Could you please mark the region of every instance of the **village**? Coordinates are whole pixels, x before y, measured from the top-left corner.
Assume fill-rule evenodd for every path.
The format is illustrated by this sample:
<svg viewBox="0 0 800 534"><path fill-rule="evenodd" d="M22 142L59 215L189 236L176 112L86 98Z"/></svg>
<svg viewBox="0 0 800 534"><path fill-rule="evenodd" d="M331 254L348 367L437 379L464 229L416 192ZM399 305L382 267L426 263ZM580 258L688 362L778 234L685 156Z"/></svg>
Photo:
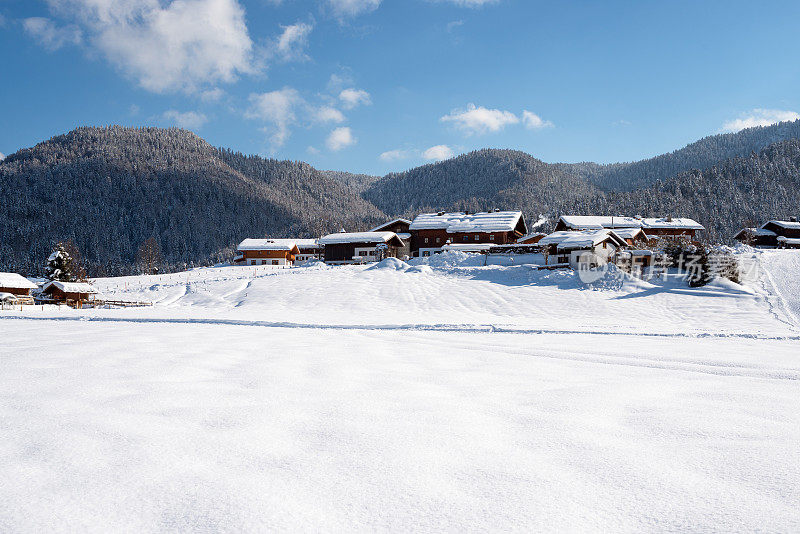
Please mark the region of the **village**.
<svg viewBox="0 0 800 534"><path fill-rule="evenodd" d="M440 212L419 214L413 220L397 218L365 231L353 232L342 231L317 238L244 238L237 247L231 265L276 268L289 268L311 262L321 262L334 266L374 263L390 258L406 261L451 252L473 254L483 258L484 265L529 265L533 268L550 270L569 269L580 272L598 269L611 265L628 274L638 276L674 267L690 270L690 285L702 285L701 278L707 281L716 276L724 276L738 282L735 260L717 253L713 265L704 267L710 246L703 241L704 226L693 219L667 216L658 218L611 216L564 215L559 217L550 234L538 230L549 221L540 218L530 229L522 212L495 210L483 212ZM149 302L115 300L106 299L89 280L55 276L36 283L17 273L0 273L0 307L42 304L64 304L72 307L121 306L148 306ZM733 237L742 244L763 249L800 249L800 221L792 217L788 220L769 220L757 228L744 228ZM55 252L48 261L53 262L59 253Z"/></svg>

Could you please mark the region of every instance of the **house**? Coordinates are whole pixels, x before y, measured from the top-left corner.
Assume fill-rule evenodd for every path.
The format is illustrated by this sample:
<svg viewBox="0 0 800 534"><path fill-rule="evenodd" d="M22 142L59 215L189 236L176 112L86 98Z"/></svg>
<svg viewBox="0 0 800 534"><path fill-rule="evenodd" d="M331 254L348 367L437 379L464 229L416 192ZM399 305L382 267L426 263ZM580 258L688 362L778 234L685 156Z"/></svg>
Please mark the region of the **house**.
<svg viewBox="0 0 800 534"><path fill-rule="evenodd" d="M337 265L378 261L379 257L397 257L399 251L405 247L405 243L393 232L361 232L353 233L341 232L327 235L319 239L319 243L324 246L324 259L325 263Z"/></svg>
<svg viewBox="0 0 800 534"><path fill-rule="evenodd" d="M771 220L765 223L760 228L746 228L739 231L734 237L741 242L762 248L800 248L800 222L798 222L796 217L790 217L789 221L777 220Z"/></svg>
<svg viewBox="0 0 800 534"><path fill-rule="evenodd" d="M572 231L606 229L626 229L641 228L648 238L671 237L685 237L694 240L698 231L705 230L704 226L689 218L675 218L671 217L651 218L620 216L580 216L571 215L560 217L554 231Z"/></svg>
<svg viewBox="0 0 800 534"><path fill-rule="evenodd" d="M604 229L596 229L592 230L572 231L561 231L555 232L541 239L538 243L546 253L546 265L568 265L574 269L584 266L592 267L608 263L617 252L625 248L628 244L614 230Z"/></svg>
<svg viewBox="0 0 800 534"><path fill-rule="evenodd" d="M296 240L290 239L245 239L238 245L237 250L238 253L234 259L234 263L242 265L263 265L284 266L293 264L300 253Z"/></svg>
<svg viewBox="0 0 800 534"><path fill-rule="evenodd" d="M525 245L530 245L538 243L539 240L547 235L545 232L532 232L525 235L521 237L517 240L517 243Z"/></svg>
<svg viewBox="0 0 800 534"><path fill-rule="evenodd" d="M296 255L295 262L301 262L309 260L322 260L322 245L319 244L318 239L296 239L295 242L299 251Z"/></svg>
<svg viewBox="0 0 800 534"><path fill-rule="evenodd" d="M86 282L73 282L51 281L42 288L42 295L46 295L52 300L59 303L64 302L68 304L79 303L94 299L99 293L95 287Z"/></svg>
<svg viewBox="0 0 800 534"><path fill-rule="evenodd" d="M614 229L614 233L621 237L629 246L633 246L636 243L643 243L649 240L652 240L644 231L640 226L635 228L624 228Z"/></svg>
<svg viewBox="0 0 800 534"><path fill-rule="evenodd" d="M404 243L404 247L397 252L399 258L406 256L411 256L411 236L410 229L411 221L403 218L398 218L376 227L369 230L371 232L384 232L382 231L394 232Z"/></svg>
<svg viewBox="0 0 800 534"><path fill-rule="evenodd" d="M527 234L527 227L522 212L518 211L496 211L474 213L462 212L447 213L443 212L419 214L409 226L411 237L411 252L413 256L428 256L442 251L442 247L448 242L455 244L477 243L494 244L516 243L519 238Z"/></svg>
<svg viewBox="0 0 800 534"><path fill-rule="evenodd" d="M31 295L31 290L36 289L37 285L31 282L19 274L15 273L0 272L0 293L9 293L16 296L27 297Z"/></svg>

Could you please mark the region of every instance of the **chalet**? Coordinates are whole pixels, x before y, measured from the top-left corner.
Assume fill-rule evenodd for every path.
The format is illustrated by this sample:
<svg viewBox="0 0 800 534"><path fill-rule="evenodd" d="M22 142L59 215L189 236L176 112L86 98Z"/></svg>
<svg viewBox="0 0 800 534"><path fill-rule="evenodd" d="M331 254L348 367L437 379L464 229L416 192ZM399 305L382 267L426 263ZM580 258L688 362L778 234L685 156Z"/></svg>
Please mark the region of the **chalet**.
<svg viewBox="0 0 800 534"><path fill-rule="evenodd" d="M546 233L542 232L532 232L520 237L517 241L517 243L525 245L530 245L538 243L538 241L547 235Z"/></svg>
<svg viewBox="0 0 800 534"><path fill-rule="evenodd" d="M31 295L31 290L36 289L37 285L31 282L22 276L16 273L12 273L0 272L0 293L7 293L22 297L27 297Z"/></svg>
<svg viewBox="0 0 800 534"><path fill-rule="evenodd" d="M526 224L522 213L518 211L497 211L473 213L463 212L447 213L443 212L419 214L409 226L411 237L411 252L413 256L429 256L433 253L441 252L445 243L460 244L472 243L499 244L515 243L519 238L528 233Z"/></svg>
<svg viewBox="0 0 800 534"><path fill-rule="evenodd" d="M567 265L576 269L583 265L593 266L602 265L609 262L616 252L625 248L628 244L614 230L604 229L596 229L592 230L572 231L557 231L541 239L538 243L547 254L547 265Z"/></svg>
<svg viewBox="0 0 800 534"><path fill-rule="evenodd" d="M554 231L574 231L608 229L626 229L641 228L648 238L671 237L683 237L695 240L697 232L705 229L704 227L692 219L667 217L659 218L649 218L618 216L580 216L571 215L560 217Z"/></svg>
<svg viewBox="0 0 800 534"><path fill-rule="evenodd" d="M284 266L293 264L300 253L296 240L290 239L245 239L237 247L237 254L233 262L240 265L263 265Z"/></svg>
<svg viewBox="0 0 800 534"><path fill-rule="evenodd" d="M299 239L294 240L297 246L299 251L296 255L295 262L301 262L309 260L322 260L322 245L319 244L318 239Z"/></svg>
<svg viewBox="0 0 800 534"><path fill-rule="evenodd" d="M95 287L86 282L73 282L51 281L44 286L42 290L42 295L47 297L51 300L59 303L64 302L68 304L79 303L85 302L94 299L99 293Z"/></svg>
<svg viewBox="0 0 800 534"><path fill-rule="evenodd" d="M629 246L632 246L636 243L643 243L652 239L646 234L642 228L639 227L635 228L624 228L614 229L614 233L624 240Z"/></svg>
<svg viewBox="0 0 800 534"><path fill-rule="evenodd" d="M404 243L404 247L397 252L399 258L406 256L411 256L411 249L410 245L411 241L411 236L410 229L411 221L403 218L398 218L371 229L370 232L394 232Z"/></svg>
<svg viewBox="0 0 800 534"><path fill-rule="evenodd" d="M747 244L762 248L800 248L800 222L798 222L796 217L791 217L788 221L778 220L771 220L765 223L760 228L747 228L743 229L735 235L735 239Z"/></svg>
<svg viewBox="0 0 800 534"><path fill-rule="evenodd" d="M399 251L405 247L405 243L393 232L360 232L354 233L340 232L321 237L319 243L324 246L324 259L325 263L337 265L378 261L382 257L397 257Z"/></svg>

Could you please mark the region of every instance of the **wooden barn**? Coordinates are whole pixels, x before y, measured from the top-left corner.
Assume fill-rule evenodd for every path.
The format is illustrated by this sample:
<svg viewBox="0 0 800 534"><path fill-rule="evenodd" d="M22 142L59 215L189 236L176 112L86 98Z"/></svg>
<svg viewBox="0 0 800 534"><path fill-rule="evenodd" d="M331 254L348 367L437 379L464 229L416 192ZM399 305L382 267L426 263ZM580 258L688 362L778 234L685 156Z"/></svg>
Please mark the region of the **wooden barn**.
<svg viewBox="0 0 800 534"><path fill-rule="evenodd" d="M393 232L361 232L353 233L342 232L327 235L319 239L319 243L324 246L324 262L336 265L371 262L377 261L381 255L385 257L397 257L399 252L405 247L405 243Z"/></svg>
<svg viewBox="0 0 800 534"><path fill-rule="evenodd" d="M16 273L12 273L0 272L0 293L8 293L22 297L29 297L32 290L37 288L37 285L31 282L22 276Z"/></svg>
<svg viewBox="0 0 800 534"><path fill-rule="evenodd" d="M800 222L798 222L796 217L791 217L788 221L778 220L771 220L765 223L760 228L746 228L741 230L735 235L735 239L746 244L761 248L800 248Z"/></svg>
<svg viewBox="0 0 800 534"><path fill-rule="evenodd" d="M72 282L52 281L43 286L42 295L46 296L53 301L59 303L63 302L69 304L86 302L94 299L99 293L95 287L86 282Z"/></svg>
<svg viewBox="0 0 800 534"><path fill-rule="evenodd" d="M297 240L289 239L245 239L237 247L237 254L234 260L234 264L245 265L263 265L282 266L293 265L300 252L297 244Z"/></svg>
<svg viewBox="0 0 800 534"><path fill-rule="evenodd" d="M411 252L414 257L425 256L441 252L445 243L458 244L483 244L496 245L514 243L521 237L529 233L521 211L497 211L475 213L461 212L448 213L444 212L419 214L409 226L411 237Z"/></svg>

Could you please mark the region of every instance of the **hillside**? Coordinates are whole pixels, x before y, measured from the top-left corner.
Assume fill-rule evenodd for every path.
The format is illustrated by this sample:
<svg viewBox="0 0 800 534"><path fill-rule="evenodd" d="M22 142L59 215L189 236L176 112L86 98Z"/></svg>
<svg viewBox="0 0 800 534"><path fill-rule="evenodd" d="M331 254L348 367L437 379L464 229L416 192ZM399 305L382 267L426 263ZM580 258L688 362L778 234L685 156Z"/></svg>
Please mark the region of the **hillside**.
<svg viewBox="0 0 800 534"><path fill-rule="evenodd" d="M529 219L560 214L616 213L649 216L691 216L708 227L707 238L726 242L742 224L797 214L800 196L800 121L706 138L678 151L640 162L606 166L594 164L548 164L520 151L485 149L380 178L335 171L319 171L305 163L261 158L213 147L191 132L175 129L106 127L80 128L9 156L0 163L0 269L39 273L55 242L71 239L82 252L90 274L130 273L138 247L149 237L156 237L162 249L167 269L230 260L234 245L245 236L317 236L342 228L364 230L391 216L411 216L423 210L521 209Z"/></svg>
<svg viewBox="0 0 800 534"><path fill-rule="evenodd" d="M233 246L244 236L314 236L343 227L358 227L385 218L381 213L343 185L303 163L248 157L230 151L216 149L191 132L175 129L106 127L102 128L81 128L10 155L0 165L0 183L3 201L0 205L0 268L36 273L56 241L72 239L83 255L90 272L127 273L142 242L153 235L159 241L168 267L229 260Z"/></svg>

